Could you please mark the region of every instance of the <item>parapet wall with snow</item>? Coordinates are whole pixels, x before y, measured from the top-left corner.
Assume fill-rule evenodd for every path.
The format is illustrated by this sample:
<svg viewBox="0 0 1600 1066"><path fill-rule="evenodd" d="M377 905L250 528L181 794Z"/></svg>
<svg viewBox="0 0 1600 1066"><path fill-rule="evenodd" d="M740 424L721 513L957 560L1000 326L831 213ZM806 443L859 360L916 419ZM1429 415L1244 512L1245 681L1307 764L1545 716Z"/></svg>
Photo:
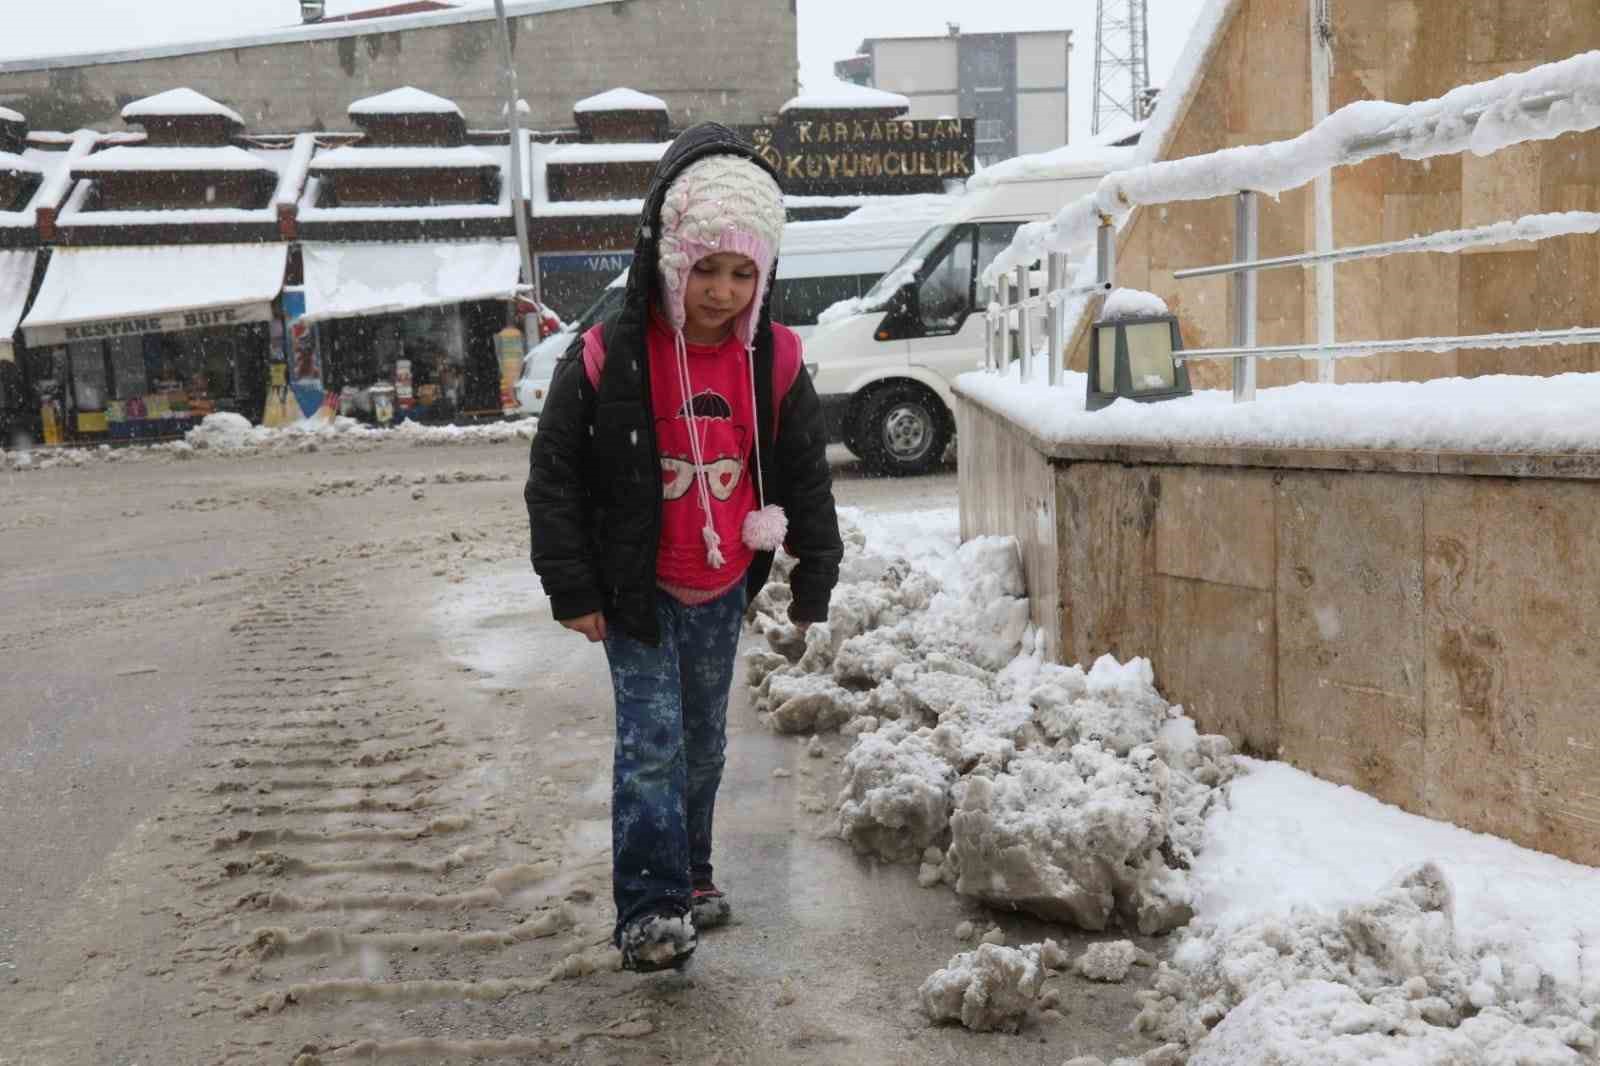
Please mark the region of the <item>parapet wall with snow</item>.
<svg viewBox="0 0 1600 1066"><path fill-rule="evenodd" d="M1009 375L969 374L958 381L962 536L1013 535L1021 548L1032 615L1058 662L1090 662L1102 654L1150 657L1161 693L1183 706L1205 732L1224 734L1245 752L1277 758L1405 808L1582 862L1600 863L1599 804L1592 785L1600 724L1592 712L1600 618L1600 427L1600 374L1267 388L1243 405L1217 391L1149 405L1122 400L1100 411L1085 411L1086 378L1070 371L1062 387L1020 381L1014 367Z"/></svg>

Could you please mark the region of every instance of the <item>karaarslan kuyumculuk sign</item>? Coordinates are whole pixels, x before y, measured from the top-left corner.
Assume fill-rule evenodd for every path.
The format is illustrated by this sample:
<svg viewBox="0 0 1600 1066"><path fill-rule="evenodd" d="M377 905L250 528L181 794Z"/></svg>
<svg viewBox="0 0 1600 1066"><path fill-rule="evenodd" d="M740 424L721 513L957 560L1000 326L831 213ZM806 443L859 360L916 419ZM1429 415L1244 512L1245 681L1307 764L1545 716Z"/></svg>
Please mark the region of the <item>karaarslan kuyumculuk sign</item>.
<svg viewBox="0 0 1600 1066"><path fill-rule="evenodd" d="M270 322L272 318L271 304L263 302L231 306L204 308L79 322L26 327L28 342L33 348L151 333L171 333L191 330Z"/></svg>
<svg viewBox="0 0 1600 1066"><path fill-rule="evenodd" d="M775 126L750 127L743 131L762 156L779 173L786 193L793 195L897 195L944 192L946 181L964 181L973 175L975 160L975 125L972 119L864 119L798 120Z"/></svg>

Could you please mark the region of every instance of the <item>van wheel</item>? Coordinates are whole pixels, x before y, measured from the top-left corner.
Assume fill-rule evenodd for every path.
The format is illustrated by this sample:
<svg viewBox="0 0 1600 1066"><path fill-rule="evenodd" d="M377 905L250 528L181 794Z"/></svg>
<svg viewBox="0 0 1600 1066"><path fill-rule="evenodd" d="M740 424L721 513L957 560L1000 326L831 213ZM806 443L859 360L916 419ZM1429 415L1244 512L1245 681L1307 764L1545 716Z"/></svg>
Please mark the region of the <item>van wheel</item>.
<svg viewBox="0 0 1600 1066"><path fill-rule="evenodd" d="M949 439L949 424L942 402L930 390L913 383L898 383L874 392L865 402L853 436L861 447L857 453L872 472L893 476L906 476L926 473L942 461Z"/></svg>

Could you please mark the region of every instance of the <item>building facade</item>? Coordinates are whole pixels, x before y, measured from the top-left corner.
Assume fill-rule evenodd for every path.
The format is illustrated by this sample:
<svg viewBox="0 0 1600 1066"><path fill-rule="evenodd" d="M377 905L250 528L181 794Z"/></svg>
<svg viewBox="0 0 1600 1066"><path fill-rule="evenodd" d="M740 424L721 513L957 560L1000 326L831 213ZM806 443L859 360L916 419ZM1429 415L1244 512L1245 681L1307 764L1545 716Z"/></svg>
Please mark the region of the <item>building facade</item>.
<svg viewBox="0 0 1600 1066"><path fill-rule="evenodd" d="M977 158L982 166L1020 155L1052 150L1069 142L1068 72L1072 41L1070 30L968 35L952 25L949 35L938 37L871 38L863 41L857 56L835 64L836 75L846 81L904 95L911 101L910 118L970 117L976 120Z"/></svg>
<svg viewBox="0 0 1600 1066"><path fill-rule="evenodd" d="M174 438L215 412L273 424L338 413L376 421L496 418L511 407L525 340L560 318L576 319L631 260L646 190L678 127L665 100L620 88L568 105L572 125L554 134L522 133L532 277L525 277L513 223L515 175L507 132L473 130L454 100L404 86L347 103L343 132L254 133L237 111L190 88L173 89L124 105L120 131L39 132L22 113L0 109L0 441L15 433L48 443ZM790 221L837 219L865 205L936 194L973 171L972 122L907 120L904 105L796 98L782 107L777 122L742 129L786 178Z"/></svg>
<svg viewBox="0 0 1600 1066"><path fill-rule="evenodd" d="M479 7L307 24L235 39L168 47L0 63L0 105L28 116L35 129L117 129L120 108L163 86L189 85L241 115L250 129L261 133L345 129L347 103L398 84L421 84L460 104L470 127L505 128L499 46L493 8ZM665 100L681 122L709 118L748 125L767 121L797 91L798 67L794 0L697 0L693 5L657 0L508 0L513 51L522 94L531 108L524 122L536 129L566 126L572 100L619 85L635 86Z"/></svg>

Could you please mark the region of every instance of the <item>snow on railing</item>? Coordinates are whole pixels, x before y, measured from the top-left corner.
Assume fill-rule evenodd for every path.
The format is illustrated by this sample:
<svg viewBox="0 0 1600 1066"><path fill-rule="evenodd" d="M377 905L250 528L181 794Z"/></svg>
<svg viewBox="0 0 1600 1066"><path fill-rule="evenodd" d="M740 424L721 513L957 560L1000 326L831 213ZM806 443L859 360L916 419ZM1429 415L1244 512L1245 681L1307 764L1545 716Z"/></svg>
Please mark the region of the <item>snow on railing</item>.
<svg viewBox="0 0 1600 1066"><path fill-rule="evenodd" d="M1025 225L982 275L982 284L997 297L989 305L985 367L1001 370L1009 359L1008 325L1015 322L1025 381L1032 368L1027 309L1043 305L1050 310L1050 383L1059 381L1066 332L1060 320L1063 304L1077 299L1081 316L1088 293L1110 290L1115 280L1115 229L1136 207L1237 196L1235 262L1175 272L1175 280L1231 274L1235 285L1235 347L1184 352L1182 359L1233 359L1235 401L1254 399L1254 359L1288 357L1332 359L1383 352L1526 347L1541 344L1574 344L1600 341L1600 329L1543 330L1491 335L1256 347L1256 274L1263 270L1411 253L1457 252L1467 248L1600 232L1600 214L1581 212L1529 215L1517 220L1320 253L1261 259L1256 255L1258 193L1276 194L1306 185L1334 169L1388 154L1415 160L1470 151L1482 157L1522 143L1600 129L1600 50L1522 72L1456 88L1440 97L1407 105L1372 100L1349 104L1296 138L1138 166L1106 175L1093 192L1065 206L1052 221ZM1092 233L1098 238L1094 283L1087 283L1085 264L1072 268L1063 253L1086 242ZM1051 282L1043 294L1030 295L1025 264L1049 257Z"/></svg>
<svg viewBox="0 0 1600 1066"><path fill-rule="evenodd" d="M1362 100L1340 109L1296 139L1231 148L1199 156L1154 163L1108 174L1093 192L1063 208L1053 221L1025 226L985 276L990 283L1019 264L1088 241L1103 218L1120 219L1139 206L1213 198L1245 190L1276 194L1302 186L1334 168L1389 154L1415 160L1470 151L1481 157L1517 144L1600 128L1600 50L1521 72L1457 88L1440 97L1407 105Z"/></svg>

